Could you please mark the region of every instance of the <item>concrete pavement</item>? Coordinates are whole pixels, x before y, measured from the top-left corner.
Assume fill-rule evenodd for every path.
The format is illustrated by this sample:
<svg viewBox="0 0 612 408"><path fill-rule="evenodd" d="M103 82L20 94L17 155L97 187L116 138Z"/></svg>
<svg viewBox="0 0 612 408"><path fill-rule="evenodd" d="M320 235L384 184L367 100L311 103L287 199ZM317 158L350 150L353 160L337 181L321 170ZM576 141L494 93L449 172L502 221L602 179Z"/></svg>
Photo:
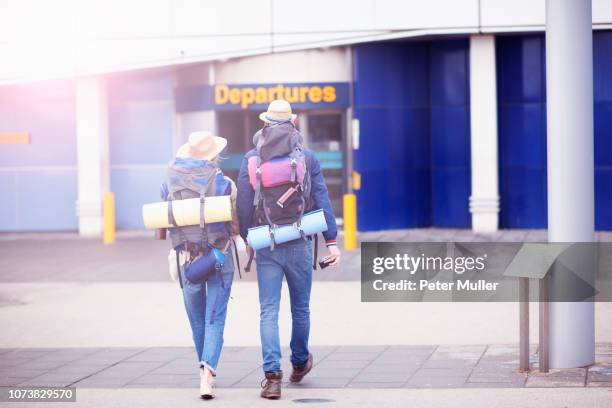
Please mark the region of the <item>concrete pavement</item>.
<svg viewBox="0 0 612 408"><path fill-rule="evenodd" d="M49 406L67 408L96 408L103 407L126 408L142 407L153 408L214 406L223 408L248 407L298 407L302 404L306 406L378 408L385 407L469 408L555 408L564 407L609 408L612 397L612 391L608 389L567 388L562 389L389 389L373 392L369 389L285 389L281 401L267 401L258 397L258 390L244 389L218 390L215 400L206 402L199 399L196 393L183 389L96 389L78 388L76 403L29 403L28 408L48 408ZM0 403L0 406L15 407L14 403Z"/></svg>
<svg viewBox="0 0 612 408"><path fill-rule="evenodd" d="M196 398L197 375L188 325L178 285L169 281L167 270L168 242L155 241L148 233L121 233L115 246L103 246L98 240L77 238L74 234L0 234L0 385L75 385L78 389L78 406L191 406L202 402ZM293 405L301 399L321 399L324 406L412 406L607 407L612 403L612 303L596 303L596 339L598 343L598 364L588 368L554 371L546 376L533 371L529 376L517 372L518 304L510 303L362 303L360 296L359 251L344 254L343 267L314 272L311 343L319 364L300 388L287 388L280 405ZM257 397L260 378L260 362L257 289L254 272L234 281L225 336L225 349L221 362L217 406L268 405ZM545 241L547 231L503 231L487 236L474 235L470 231L429 229L360 234L360 240L383 241ZM286 286L281 307L281 343L289 344L290 314ZM531 328L532 354L537 340L537 304L531 304ZM612 242L612 233L599 233L598 240ZM288 372L286 353L283 365Z"/></svg>

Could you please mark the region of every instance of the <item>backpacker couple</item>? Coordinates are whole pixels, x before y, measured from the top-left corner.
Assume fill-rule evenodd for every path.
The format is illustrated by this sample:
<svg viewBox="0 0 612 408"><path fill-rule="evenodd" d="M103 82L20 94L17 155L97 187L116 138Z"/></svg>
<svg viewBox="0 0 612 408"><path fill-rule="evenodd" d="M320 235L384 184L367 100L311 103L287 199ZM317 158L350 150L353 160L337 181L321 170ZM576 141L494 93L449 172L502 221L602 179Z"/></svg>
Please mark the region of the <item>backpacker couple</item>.
<svg viewBox="0 0 612 408"><path fill-rule="evenodd" d="M162 187L162 198L167 201L199 197L230 195L232 210L232 221L170 228L173 248L169 258L174 277L180 281L186 310L191 327L200 370L200 394L203 399L213 399L213 383L223 344L223 335L229 297L235 269L230 250L233 236L240 234L245 241L249 228L269 224L272 232L279 225L292 224L301 231L299 223L304 212L320 209L324 212L328 230L323 233L329 253L321 261L331 266L340 265L340 252L336 244L337 229L326 186L318 161L312 152L302 146L302 138L294 123L295 117L288 102L276 99L260 117L264 127L253 136L255 148L245 154L238 177L237 187L219 168L220 154L227 143L226 139L204 132L197 132L190 135L188 143L180 147L169 169L166 182ZM283 374L280 366L281 354L278 321L282 282L285 276L289 288L292 322L292 330L290 346L293 369L289 381L298 383L313 367L313 356L309 351L310 311L309 307L313 268L312 237L306 237L302 232L302 237L289 242L277 244L255 251L247 245L247 254L256 261L260 308L260 325L264 378L262 385L261 398L280 399ZM215 264L214 271L201 282L193 283L182 271L195 262Z"/></svg>

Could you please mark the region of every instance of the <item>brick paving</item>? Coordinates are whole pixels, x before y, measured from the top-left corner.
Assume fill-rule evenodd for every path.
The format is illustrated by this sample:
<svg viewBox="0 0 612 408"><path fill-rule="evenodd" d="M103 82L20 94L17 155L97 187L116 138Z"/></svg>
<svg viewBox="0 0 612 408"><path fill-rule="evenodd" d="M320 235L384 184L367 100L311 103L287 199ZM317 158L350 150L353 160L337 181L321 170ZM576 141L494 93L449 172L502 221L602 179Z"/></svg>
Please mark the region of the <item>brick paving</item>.
<svg viewBox="0 0 612 408"><path fill-rule="evenodd" d="M597 364L586 368L554 370L545 375L534 370L527 374L518 372L518 348L513 345L423 346L358 346L312 347L316 366L301 384L287 386L302 388L506 388L529 387L612 387L612 344L597 344ZM85 388L197 388L199 378L193 350L187 347L179 348L85 348L63 349L0 349L0 386L73 386ZM217 386L221 388L259 388L262 377L259 347L226 347L218 369ZM536 346L532 346L532 362L537 366ZM290 373L289 362L284 358L283 371Z"/></svg>

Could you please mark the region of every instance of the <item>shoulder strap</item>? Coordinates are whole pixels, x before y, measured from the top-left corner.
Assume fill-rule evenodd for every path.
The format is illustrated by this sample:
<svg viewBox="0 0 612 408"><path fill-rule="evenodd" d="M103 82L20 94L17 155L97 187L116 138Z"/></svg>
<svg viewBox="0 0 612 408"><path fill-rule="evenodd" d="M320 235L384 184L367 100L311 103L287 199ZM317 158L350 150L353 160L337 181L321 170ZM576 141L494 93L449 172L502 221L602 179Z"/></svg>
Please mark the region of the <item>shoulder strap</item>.
<svg viewBox="0 0 612 408"><path fill-rule="evenodd" d="M314 235L313 246L314 244L313 251L313 270L317 270L316 269L318 254L318 234L315 233Z"/></svg>
<svg viewBox="0 0 612 408"><path fill-rule="evenodd" d="M264 129L260 132L262 132L257 142L256 149L256 170L255 168L256 176L256 184L253 204L256 208L259 204L261 192L261 183L262 185L261 176L261 161L260 150L263 144L264 138Z"/></svg>
<svg viewBox="0 0 612 408"><path fill-rule="evenodd" d="M205 186L200 193L200 224L199 224L201 232L201 249L204 254L208 246L208 232L205 223L205 209L206 189L211 182L214 182L217 172L215 171L210 175L206 181Z"/></svg>
<svg viewBox="0 0 612 408"><path fill-rule="evenodd" d="M176 261L177 270L179 283L180 284L180 288L183 289L183 285L181 269L180 260L180 251L177 249L175 249Z"/></svg>
<svg viewBox="0 0 612 408"><path fill-rule="evenodd" d="M237 246L234 238L231 238L232 245L234 250L234 255L236 262L236 266L240 279L242 279L240 264L240 263Z"/></svg>
<svg viewBox="0 0 612 408"><path fill-rule="evenodd" d="M184 250L188 249L186 247L187 239L184 232L181 227L177 225L173 212L173 205L174 195L170 194L168 197L168 223L173 226L173 228L177 231L182 245L185 246ZM176 192L180 199L181 195L180 191Z"/></svg>

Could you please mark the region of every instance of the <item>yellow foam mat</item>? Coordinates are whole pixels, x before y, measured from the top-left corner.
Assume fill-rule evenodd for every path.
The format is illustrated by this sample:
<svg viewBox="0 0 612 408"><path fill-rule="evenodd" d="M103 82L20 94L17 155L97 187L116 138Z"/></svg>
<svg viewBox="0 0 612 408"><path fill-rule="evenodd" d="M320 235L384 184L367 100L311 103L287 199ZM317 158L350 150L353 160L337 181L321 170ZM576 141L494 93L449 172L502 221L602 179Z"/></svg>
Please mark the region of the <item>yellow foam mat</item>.
<svg viewBox="0 0 612 408"><path fill-rule="evenodd" d="M168 221L168 205L172 205L173 214L177 225L180 226L199 225L200 221L200 198L191 198L193 199L176 200L168 202L160 202L147 204L143 204L142 211L144 224L147 229L167 228L172 226ZM207 224L211 223L231 221L231 204L230 195L222 196L206 197L204 207L204 220Z"/></svg>

